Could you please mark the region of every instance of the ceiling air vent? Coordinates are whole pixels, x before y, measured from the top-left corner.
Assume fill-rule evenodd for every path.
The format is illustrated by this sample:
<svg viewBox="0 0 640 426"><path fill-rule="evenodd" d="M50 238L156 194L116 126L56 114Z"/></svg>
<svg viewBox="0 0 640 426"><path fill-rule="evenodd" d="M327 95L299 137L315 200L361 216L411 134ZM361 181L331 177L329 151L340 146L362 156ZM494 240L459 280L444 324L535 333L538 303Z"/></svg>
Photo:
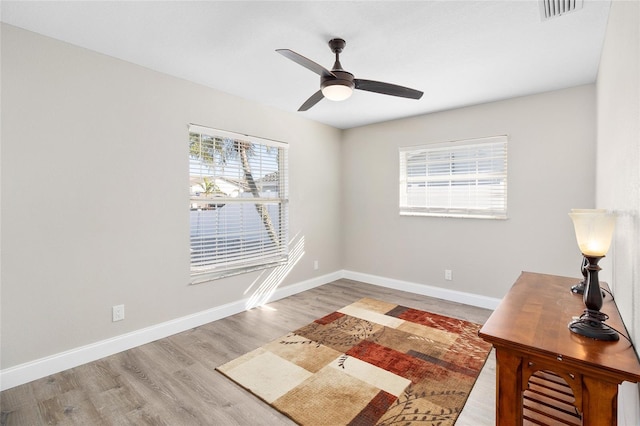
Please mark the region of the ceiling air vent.
<svg viewBox="0 0 640 426"><path fill-rule="evenodd" d="M543 21L582 9L583 5L583 0L539 0L541 19Z"/></svg>

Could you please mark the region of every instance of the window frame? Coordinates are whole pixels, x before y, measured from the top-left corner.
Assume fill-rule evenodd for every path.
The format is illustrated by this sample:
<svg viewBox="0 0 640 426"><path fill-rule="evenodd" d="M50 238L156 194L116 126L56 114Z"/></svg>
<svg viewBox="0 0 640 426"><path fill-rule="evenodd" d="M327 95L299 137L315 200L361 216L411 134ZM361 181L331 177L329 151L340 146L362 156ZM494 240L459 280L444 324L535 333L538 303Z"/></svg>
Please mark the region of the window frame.
<svg viewBox="0 0 640 426"><path fill-rule="evenodd" d="M289 230L288 215L288 143L192 124L188 128L189 140L189 158L190 264L190 284L197 284L235 275L278 266L288 262L288 234ZM269 185L269 180L260 181L270 174L275 175L277 182L277 190L275 196L268 191L264 194L264 187L255 185L256 190L260 189L260 196L256 198L250 188L249 182L239 159L235 159L236 165L221 162L213 158L207 162L193 155L191 151L192 133L200 136L200 150L202 143L202 136L209 138L219 138L222 143L228 143L234 146L248 143L255 149L267 152L272 149L277 149L277 168L276 172L260 161L257 169L251 168L254 184ZM277 217L277 231L273 234L269 234L269 228L259 231L268 235L273 243L259 243L251 244L251 248L234 249L230 243L216 244L216 249L211 248L212 243L201 242L206 236L216 239L225 239L229 234L255 235L256 220L254 216L251 231L248 219L243 219L231 225L219 225L220 210L226 205L242 210L246 207L248 215L255 215L260 222L260 211L256 205L262 205L272 223L271 216L275 208ZM205 182L205 177L213 178L213 186L217 188L221 178L228 186L228 177L225 172L226 168L238 173L237 185L245 188L227 193L220 190L207 194L201 183L197 184L204 190L194 194L194 180L198 178ZM198 241L194 243L194 210L199 219L206 210L212 224L199 225ZM202 253L194 263L194 247L204 250L217 250L214 255ZM224 234L216 233L216 228L223 228ZM249 247L243 243L235 246ZM203 174L202 169L206 169L207 175ZM193 172L199 168L200 174ZM267 227L264 222L260 225Z"/></svg>
<svg viewBox="0 0 640 426"><path fill-rule="evenodd" d="M406 216L423 216L492 219L507 219L508 135L497 135L488 137L424 144L399 148L399 214ZM415 174L410 176L412 166ZM424 156L424 161L420 161L420 156ZM432 201L438 198L438 202Z"/></svg>

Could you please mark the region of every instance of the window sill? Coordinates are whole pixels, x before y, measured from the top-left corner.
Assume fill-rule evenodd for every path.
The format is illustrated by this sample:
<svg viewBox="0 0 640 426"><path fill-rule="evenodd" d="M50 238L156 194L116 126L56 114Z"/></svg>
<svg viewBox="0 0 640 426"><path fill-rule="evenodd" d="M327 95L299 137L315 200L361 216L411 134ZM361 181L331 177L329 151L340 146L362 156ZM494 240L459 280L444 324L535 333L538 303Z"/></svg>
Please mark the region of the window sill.
<svg viewBox="0 0 640 426"><path fill-rule="evenodd" d="M201 284L233 276L267 269L274 268L286 263L287 259L262 265L257 265L233 269L234 270L214 271L194 273L191 274L190 285L194 285Z"/></svg>
<svg viewBox="0 0 640 426"><path fill-rule="evenodd" d="M509 218L505 215L498 214L488 215L484 214L464 213L440 212L433 212L401 211L399 214L402 216L413 216L436 217L450 218L469 219L479 219L502 220L506 220Z"/></svg>

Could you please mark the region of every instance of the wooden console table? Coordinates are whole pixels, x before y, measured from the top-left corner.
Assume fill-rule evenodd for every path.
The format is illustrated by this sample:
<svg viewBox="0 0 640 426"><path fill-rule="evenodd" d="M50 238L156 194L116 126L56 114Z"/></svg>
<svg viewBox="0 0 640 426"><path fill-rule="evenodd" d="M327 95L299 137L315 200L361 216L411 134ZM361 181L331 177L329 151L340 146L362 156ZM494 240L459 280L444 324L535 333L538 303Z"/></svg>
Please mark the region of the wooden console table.
<svg viewBox="0 0 640 426"><path fill-rule="evenodd" d="M497 367L496 396L496 425L507 426L535 424L562 424L592 426L617 425L617 387L622 381L640 382L640 362L630 342L623 335L618 342L597 341L570 332L567 326L574 316L579 316L584 308L582 296L571 293L570 288L580 279L526 272L524 271L479 332L480 337L493 344L496 350ZM610 316L606 323L622 333L627 332L614 302L607 293L601 311ZM601 287L609 289L604 282Z"/></svg>

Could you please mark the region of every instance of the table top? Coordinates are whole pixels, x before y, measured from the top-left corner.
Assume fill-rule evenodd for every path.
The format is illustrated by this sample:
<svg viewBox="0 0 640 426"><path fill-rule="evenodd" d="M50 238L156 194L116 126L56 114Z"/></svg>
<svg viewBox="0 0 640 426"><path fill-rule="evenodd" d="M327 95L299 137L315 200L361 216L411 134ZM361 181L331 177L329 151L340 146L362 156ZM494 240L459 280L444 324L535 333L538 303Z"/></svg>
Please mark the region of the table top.
<svg viewBox="0 0 640 426"><path fill-rule="evenodd" d="M632 345L622 334L619 341L611 342L596 340L575 334L568 329L569 322L575 317L580 316L585 308L582 295L573 294L570 289L572 285L578 283L581 279L528 272L523 272L479 332L480 337L498 347L503 347L539 356L560 358L568 363L588 368L611 375L625 381L640 382L640 363ZM606 293L601 311L610 317L605 323L618 331L628 335L616 305L610 294ZM608 284L601 282L601 287L608 290Z"/></svg>

